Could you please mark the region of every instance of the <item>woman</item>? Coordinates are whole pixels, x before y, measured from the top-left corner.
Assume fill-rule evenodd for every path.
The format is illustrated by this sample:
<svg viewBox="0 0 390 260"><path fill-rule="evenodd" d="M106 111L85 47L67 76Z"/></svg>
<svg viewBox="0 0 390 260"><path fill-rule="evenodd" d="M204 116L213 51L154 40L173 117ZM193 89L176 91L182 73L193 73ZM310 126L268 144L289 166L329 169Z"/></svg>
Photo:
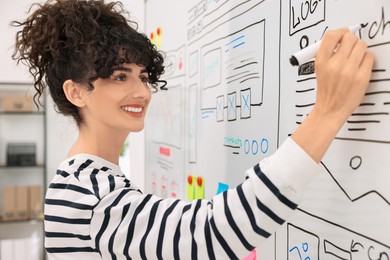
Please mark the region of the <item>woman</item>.
<svg viewBox="0 0 390 260"><path fill-rule="evenodd" d="M295 209L305 187L319 172L319 162L341 126L359 104L367 88L373 63L373 56L366 51L366 45L346 29L330 31L324 36L323 43L316 58L317 88L316 104L308 117L275 154L246 171L247 179L240 185L209 200L199 200L191 203L174 199L162 199L150 194L144 194L123 175L118 165L118 159L122 145L129 133L143 130L146 112L151 98L151 88L156 90L159 83L164 84L159 78L164 71L163 57L146 37L130 27L135 24L127 20L120 3L105 3L101 1L57 0L40 5L25 21L15 23L22 28L17 36L14 58L28 63L34 79L38 99L47 86L60 114L72 116L78 125L79 135L68 156L60 165L47 191L45 203L45 246L50 259L236 259L245 256L278 228Z"/></svg>

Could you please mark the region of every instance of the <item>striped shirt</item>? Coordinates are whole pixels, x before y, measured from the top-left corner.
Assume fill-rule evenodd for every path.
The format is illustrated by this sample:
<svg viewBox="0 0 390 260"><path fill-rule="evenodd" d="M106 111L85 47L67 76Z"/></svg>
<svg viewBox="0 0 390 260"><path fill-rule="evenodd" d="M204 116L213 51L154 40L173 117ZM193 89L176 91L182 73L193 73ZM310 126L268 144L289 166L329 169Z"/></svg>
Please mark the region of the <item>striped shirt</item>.
<svg viewBox="0 0 390 260"><path fill-rule="evenodd" d="M245 256L280 227L297 206L305 187L319 172L320 168L290 137L274 154L246 171L246 180L235 188L214 196L211 200L198 200L190 202L171 198L163 199L151 194L144 194L121 173L120 167L94 155L80 154L67 159L60 165L47 191L45 202L45 245L49 259L235 259L239 259Z"/></svg>

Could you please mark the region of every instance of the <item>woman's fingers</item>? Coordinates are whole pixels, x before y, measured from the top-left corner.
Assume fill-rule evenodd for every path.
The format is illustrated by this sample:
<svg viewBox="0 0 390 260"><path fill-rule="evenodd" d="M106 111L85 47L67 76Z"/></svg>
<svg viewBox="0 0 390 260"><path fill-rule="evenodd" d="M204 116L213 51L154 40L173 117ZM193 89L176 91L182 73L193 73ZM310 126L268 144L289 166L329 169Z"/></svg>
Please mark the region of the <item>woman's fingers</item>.
<svg viewBox="0 0 390 260"><path fill-rule="evenodd" d="M367 84L368 84L371 77L373 65L374 63L374 55L370 52L365 52L361 62L360 65L359 76L362 81L363 82L367 82Z"/></svg>
<svg viewBox="0 0 390 260"><path fill-rule="evenodd" d="M316 108L322 111L327 111L333 113L340 113L349 116L352 111L359 105L366 91L371 74L374 60L373 55L367 51L367 47L365 43L360 40L347 29L343 28L338 30L328 31L324 37L322 44L316 58L317 95Z"/></svg>
<svg viewBox="0 0 390 260"><path fill-rule="evenodd" d="M337 49L334 53L334 58L337 58L343 60L347 60L354 49L357 42L358 42L358 38L352 33L350 32L346 32L341 39L341 40Z"/></svg>
<svg viewBox="0 0 390 260"><path fill-rule="evenodd" d="M318 54L317 52L316 60L319 59L327 59L331 58L334 54L335 51L338 47L343 37L349 30L346 28L342 28L340 29L329 31L327 31L322 40L322 42Z"/></svg>
<svg viewBox="0 0 390 260"><path fill-rule="evenodd" d="M352 62L357 64L357 67L360 67L366 54L367 48L367 44L363 41L362 40L358 40L354 46L354 47L351 52L350 57L349 57L351 61Z"/></svg>

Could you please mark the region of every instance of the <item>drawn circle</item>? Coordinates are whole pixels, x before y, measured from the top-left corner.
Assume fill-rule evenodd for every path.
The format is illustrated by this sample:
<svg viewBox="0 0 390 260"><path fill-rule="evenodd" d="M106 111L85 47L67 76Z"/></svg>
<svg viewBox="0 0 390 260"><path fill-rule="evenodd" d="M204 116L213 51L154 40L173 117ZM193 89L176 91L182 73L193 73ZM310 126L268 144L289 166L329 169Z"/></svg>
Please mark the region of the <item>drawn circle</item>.
<svg viewBox="0 0 390 260"><path fill-rule="evenodd" d="M249 141L247 138L244 143L244 150L245 154L248 154L250 149L250 146Z"/></svg>
<svg viewBox="0 0 390 260"><path fill-rule="evenodd" d="M307 36L305 35L301 37L300 42L300 48L302 49L308 46L309 44L309 40Z"/></svg>
<svg viewBox="0 0 390 260"><path fill-rule="evenodd" d="M357 170L361 165L362 163L362 159L361 157L356 155L357 156L353 156L350 161L350 166L353 170Z"/></svg>
<svg viewBox="0 0 390 260"><path fill-rule="evenodd" d="M259 146L257 141L255 140L253 140L252 143L252 154L255 155L259 152L258 151Z"/></svg>
<svg viewBox="0 0 390 260"><path fill-rule="evenodd" d="M309 243L305 242L303 243L302 244L302 249L305 251L303 252L307 252L309 248L308 244Z"/></svg>
<svg viewBox="0 0 390 260"><path fill-rule="evenodd" d="M268 140L265 138L263 138L261 142L261 150L264 155L268 150L269 146L268 145Z"/></svg>

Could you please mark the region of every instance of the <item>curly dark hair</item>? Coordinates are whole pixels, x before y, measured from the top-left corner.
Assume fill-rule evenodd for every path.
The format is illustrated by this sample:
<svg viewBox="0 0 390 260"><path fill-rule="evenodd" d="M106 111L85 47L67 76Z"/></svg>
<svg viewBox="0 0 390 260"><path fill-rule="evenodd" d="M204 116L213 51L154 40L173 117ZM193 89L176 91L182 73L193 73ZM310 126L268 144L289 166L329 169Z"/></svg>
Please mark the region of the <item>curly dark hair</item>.
<svg viewBox="0 0 390 260"><path fill-rule="evenodd" d="M144 34L137 32L137 24L127 19L128 14L124 9L122 3L118 2L105 3L104 0L50 0L43 4L35 4L30 8L39 7L24 21L15 21L11 24L16 27L23 27L16 35L16 43L14 52L12 57L19 62L26 63L29 67L29 72L34 76L34 87L37 91L33 98L36 104L40 103L40 99L47 84L58 112L63 114L72 116L78 125L82 120L77 107L67 100L62 87L64 82L69 79L87 85L89 90L93 90L92 82L99 78L107 78L111 76L115 67L126 62L144 66L148 72L150 85L156 92L159 85L163 89L167 82L158 79L164 72L164 57Z"/></svg>

